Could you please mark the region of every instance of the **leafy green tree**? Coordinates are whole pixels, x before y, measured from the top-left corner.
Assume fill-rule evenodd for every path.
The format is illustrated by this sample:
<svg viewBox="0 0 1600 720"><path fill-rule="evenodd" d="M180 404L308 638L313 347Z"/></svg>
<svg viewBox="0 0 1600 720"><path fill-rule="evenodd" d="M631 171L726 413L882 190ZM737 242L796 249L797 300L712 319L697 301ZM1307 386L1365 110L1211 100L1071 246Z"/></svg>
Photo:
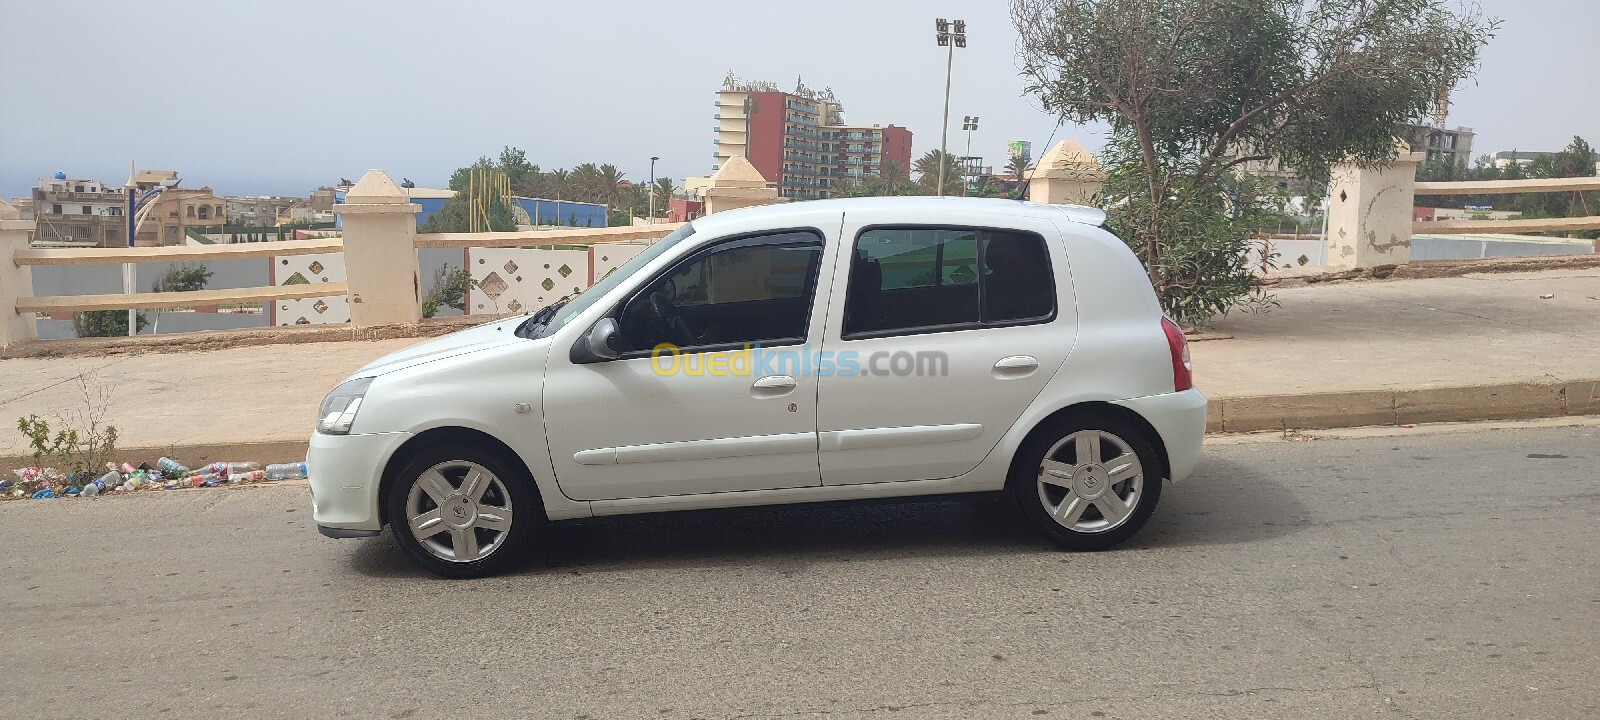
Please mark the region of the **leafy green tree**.
<svg viewBox="0 0 1600 720"><path fill-rule="evenodd" d="M1027 91L1038 96L1046 109L1073 123L1104 122L1112 129L1104 166L1111 222L1141 257L1165 309L1181 322L1195 327L1239 304L1259 303L1265 297L1240 280L1240 250L1251 232L1255 184L1242 174L1248 163L1274 161L1312 179L1325 178L1333 162L1383 165L1395 157L1394 134L1403 126L1431 115L1442 93L1471 75L1497 24L1469 8L1457 14L1446 0L1011 0Z"/></svg>
<svg viewBox="0 0 1600 720"><path fill-rule="evenodd" d="M73 321L74 329L78 337L128 337L127 310L102 310L76 313ZM147 314L141 311L136 314L137 329L141 333L148 325Z"/></svg>
<svg viewBox="0 0 1600 720"><path fill-rule="evenodd" d="M203 290L214 273L208 270L203 264L191 263L179 263L173 265L159 278L152 285L151 292L182 292Z"/></svg>
<svg viewBox="0 0 1600 720"><path fill-rule="evenodd" d="M466 311L466 292L478 284L471 277L467 269L446 263L435 272L432 283L432 289L422 303L423 317L434 317L442 307L448 307L460 311Z"/></svg>

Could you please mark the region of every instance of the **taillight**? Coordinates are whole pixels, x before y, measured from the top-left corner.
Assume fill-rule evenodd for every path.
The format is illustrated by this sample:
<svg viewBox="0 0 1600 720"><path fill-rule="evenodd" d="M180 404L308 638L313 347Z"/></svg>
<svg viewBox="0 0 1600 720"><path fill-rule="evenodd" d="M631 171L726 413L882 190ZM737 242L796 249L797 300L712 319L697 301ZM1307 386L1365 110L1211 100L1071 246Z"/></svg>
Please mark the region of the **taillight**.
<svg viewBox="0 0 1600 720"><path fill-rule="evenodd" d="M1193 388L1192 373L1192 366L1187 342L1183 332L1177 324L1167 317L1162 317L1162 327L1168 341L1174 376L1174 391L1183 391Z"/></svg>

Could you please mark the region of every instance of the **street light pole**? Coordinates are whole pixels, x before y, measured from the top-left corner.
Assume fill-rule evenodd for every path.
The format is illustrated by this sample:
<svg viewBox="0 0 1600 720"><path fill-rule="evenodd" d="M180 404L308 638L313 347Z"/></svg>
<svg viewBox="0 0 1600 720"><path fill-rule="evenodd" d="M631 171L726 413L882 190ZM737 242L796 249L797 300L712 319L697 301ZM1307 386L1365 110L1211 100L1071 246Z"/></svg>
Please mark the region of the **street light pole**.
<svg viewBox="0 0 1600 720"><path fill-rule="evenodd" d="M964 116L963 127L967 134L966 153L962 160L964 164L970 162L971 154L971 135L978 127L979 116ZM970 180L963 182L964 196L968 195L970 190ZM966 169L964 166L963 171L963 177L966 178Z"/></svg>
<svg viewBox="0 0 1600 720"><path fill-rule="evenodd" d="M655 181L654 166L659 157L653 155L650 159L651 163L650 168L649 203L649 221L653 226L656 217L655 212Z"/></svg>
<svg viewBox="0 0 1600 720"><path fill-rule="evenodd" d="M943 119L941 129L941 141L939 171L936 192L937 196L943 196L948 157L947 144L951 75L953 64L953 50L957 47L966 47L965 21L961 20L948 21L939 17L936 21L936 38L938 45L947 47L947 80L945 89Z"/></svg>
<svg viewBox="0 0 1600 720"><path fill-rule="evenodd" d="M159 184L141 194L137 183L134 163L130 162L130 174L125 184L126 198L126 209L127 245L131 248L135 246L136 234L151 206L150 202L159 196L166 190L177 185L179 181L176 177L164 178ZM134 293L136 281L135 265L131 263L123 263L123 293L130 295ZM127 311L128 337L137 336L137 310L130 307Z"/></svg>

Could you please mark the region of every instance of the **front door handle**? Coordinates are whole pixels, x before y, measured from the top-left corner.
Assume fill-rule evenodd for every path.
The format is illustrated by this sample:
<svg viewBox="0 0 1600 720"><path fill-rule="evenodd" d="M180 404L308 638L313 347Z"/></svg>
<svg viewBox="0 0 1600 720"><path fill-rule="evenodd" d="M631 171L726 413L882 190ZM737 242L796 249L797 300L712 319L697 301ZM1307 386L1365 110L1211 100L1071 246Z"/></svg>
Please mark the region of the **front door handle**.
<svg viewBox="0 0 1600 720"><path fill-rule="evenodd" d="M1032 356L1019 355L1009 356L1001 359L994 364L994 376L1001 379L1020 377L1032 374L1039 366L1038 360Z"/></svg>
<svg viewBox="0 0 1600 720"><path fill-rule="evenodd" d="M752 384L752 395L759 398L784 396L794 391L797 386L797 381L791 376L766 376L758 379Z"/></svg>

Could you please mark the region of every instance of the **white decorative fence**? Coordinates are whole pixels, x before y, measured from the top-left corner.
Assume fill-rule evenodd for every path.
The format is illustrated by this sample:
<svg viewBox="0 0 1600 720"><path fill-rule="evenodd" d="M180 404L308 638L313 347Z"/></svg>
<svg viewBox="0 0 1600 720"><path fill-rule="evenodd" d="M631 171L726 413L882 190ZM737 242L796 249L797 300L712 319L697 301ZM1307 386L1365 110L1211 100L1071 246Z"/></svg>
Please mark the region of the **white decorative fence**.
<svg viewBox="0 0 1600 720"><path fill-rule="evenodd" d="M276 287L330 285L344 284L347 278L343 253L320 253L314 254L271 258L270 273L271 284ZM272 326L337 324L348 322L350 318L348 299L342 292L326 296L282 299L270 303L269 321Z"/></svg>

